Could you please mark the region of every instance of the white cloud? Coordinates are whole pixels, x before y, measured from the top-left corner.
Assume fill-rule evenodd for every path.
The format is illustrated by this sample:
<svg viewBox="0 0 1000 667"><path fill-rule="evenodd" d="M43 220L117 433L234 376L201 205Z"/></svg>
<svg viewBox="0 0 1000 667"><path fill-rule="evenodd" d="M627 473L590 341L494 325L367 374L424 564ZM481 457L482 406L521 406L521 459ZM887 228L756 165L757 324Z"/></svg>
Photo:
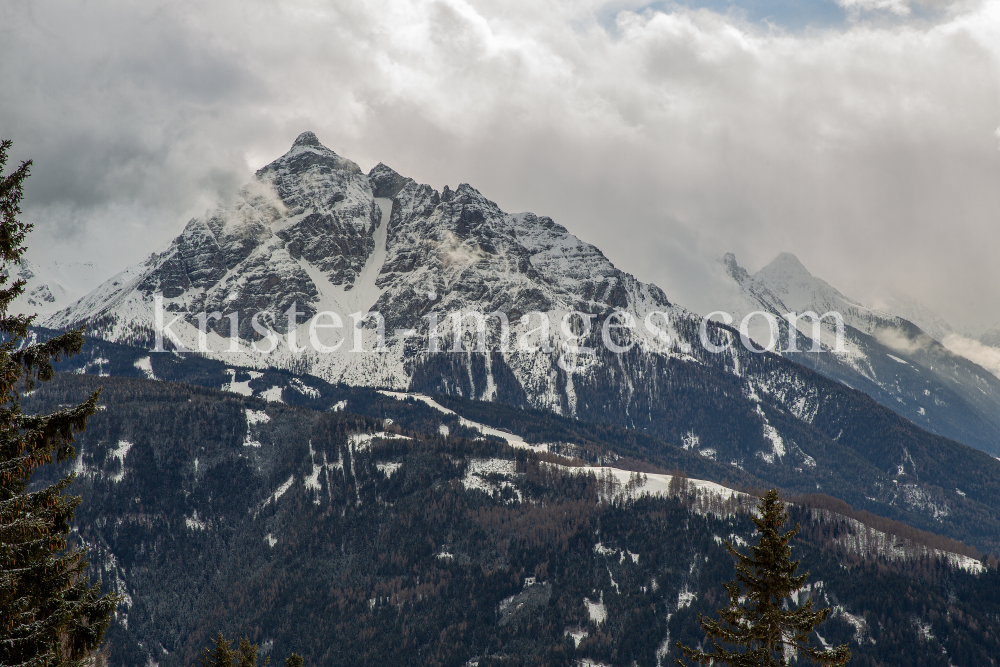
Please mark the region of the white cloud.
<svg viewBox="0 0 1000 667"><path fill-rule="evenodd" d="M980 342L964 336L953 334L946 337L942 342L950 351L969 360L997 376L1000 377L1000 349L993 347L987 346Z"/></svg>
<svg viewBox="0 0 1000 667"><path fill-rule="evenodd" d="M681 303L694 301L704 265L730 249L752 270L786 249L846 294L872 284L903 286L954 322L976 304L1000 304L1000 271L991 254L1000 242L994 211L1000 210L1000 157L991 138L1000 109L1000 2L977 3L950 9L936 23L914 19L882 27L860 23L793 34L705 11L619 11L611 31L602 24L603 3L385 0L367 3L121 3L37 1L0 8L0 117L20 156L36 158L25 210L36 223L35 250L66 254L80 247L103 254L108 262L133 261L179 229L186 219L248 179L252 169L284 152L299 132L312 128L324 143L368 169L379 161L434 187L468 181L508 210L545 213L603 249L618 265L658 284ZM870 1L891 13L900 2Z"/></svg>
<svg viewBox="0 0 1000 667"><path fill-rule="evenodd" d="M895 328L885 328L875 331L875 338L883 345L895 351L910 355L929 349L931 345L930 340L922 338L917 339L909 337L908 335Z"/></svg>

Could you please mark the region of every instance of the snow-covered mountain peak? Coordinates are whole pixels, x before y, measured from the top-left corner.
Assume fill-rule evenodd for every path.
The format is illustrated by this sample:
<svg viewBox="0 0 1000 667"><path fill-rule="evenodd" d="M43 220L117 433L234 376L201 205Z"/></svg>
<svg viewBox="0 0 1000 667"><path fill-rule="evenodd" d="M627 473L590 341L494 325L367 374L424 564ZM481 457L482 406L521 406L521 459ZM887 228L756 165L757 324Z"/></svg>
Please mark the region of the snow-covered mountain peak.
<svg viewBox="0 0 1000 667"><path fill-rule="evenodd" d="M347 212L356 218L359 213L355 206L366 204L372 197L371 188L368 180L356 163L343 157L321 144L313 132L306 132L299 136L288 152L276 160L257 171L255 175L256 180L271 187L293 216L304 212L308 208L313 208L320 212L329 212L354 208Z"/></svg>
<svg viewBox="0 0 1000 667"><path fill-rule="evenodd" d="M771 262L761 269L758 273L763 274L780 274L797 277L808 278L812 278L812 275L795 255L789 252L782 251Z"/></svg>
<svg viewBox="0 0 1000 667"><path fill-rule="evenodd" d="M333 381L406 388L417 366L444 358L423 359L429 344L430 314L445 319L456 313L499 313L510 320L510 341L538 326L538 314L550 320L554 356L510 352L505 362L520 381L531 387L540 404L570 407L574 401L560 396L559 337L564 336L560 319L573 312L578 321L624 308L642 328L638 338L656 335L655 346L672 337L675 348L686 347L673 330L675 320L692 317L671 305L662 291L618 269L597 249L546 217L507 213L468 183L439 191L404 176L380 162L368 175L307 132L281 157L259 170L233 203L190 221L168 248L108 282L89 297L47 319L47 326L60 327L88 321L93 332L109 339L152 342L154 296L160 293L166 313L184 320L173 329L190 350L202 345L207 334L219 349L229 349L229 320L213 318L206 334L198 334L198 314L237 313L241 350L260 338L251 316L267 312L266 325L282 337L274 354L241 357L241 364L303 367ZM353 313L378 312L388 339L385 355L292 353L291 326L310 327L323 313L337 313L346 326ZM375 321L367 320L363 349L371 349ZM654 310L664 334L642 324ZM494 384L478 385L474 394L488 398L494 395ZM498 317L491 316L491 344L499 344ZM299 315L293 325L286 314L294 304ZM521 316L535 312L532 323Z"/></svg>
<svg viewBox="0 0 1000 667"><path fill-rule="evenodd" d="M846 305L857 306L854 302L848 299L824 280L814 277L798 259L795 255L783 251L775 259L752 276L754 282L767 286L789 309L799 312L816 308L818 312L841 309Z"/></svg>
<svg viewBox="0 0 1000 667"><path fill-rule="evenodd" d="M310 155L315 156L312 161L325 161L332 166L343 168L339 163L343 162L346 168L360 171L356 164L351 161L341 157L336 152L322 144L314 133L309 130L299 135L285 154L259 170L256 174L277 168L303 155Z"/></svg>
<svg viewBox="0 0 1000 667"><path fill-rule="evenodd" d="M734 253L728 252L719 261L719 275L711 282L717 286L711 308L723 311L731 315L737 323L749 313L762 309L775 314L781 314L788 310L781 298L772 292L769 286L754 279L744 267L740 266ZM730 280L722 279L722 271Z"/></svg>

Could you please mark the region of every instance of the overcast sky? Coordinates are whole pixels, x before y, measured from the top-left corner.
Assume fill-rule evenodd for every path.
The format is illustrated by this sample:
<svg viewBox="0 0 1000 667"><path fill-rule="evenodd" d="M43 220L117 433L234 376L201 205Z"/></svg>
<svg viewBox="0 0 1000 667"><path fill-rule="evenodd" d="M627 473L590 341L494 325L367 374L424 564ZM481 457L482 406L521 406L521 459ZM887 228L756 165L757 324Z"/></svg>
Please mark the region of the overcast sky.
<svg viewBox="0 0 1000 667"><path fill-rule="evenodd" d="M681 304L699 304L707 263L731 250L753 272L782 251L794 252L810 270L852 296L899 290L912 294L961 327L980 328L1000 321L1000 2L909 2L905 0L839 0L835 2L701 2L641 4L582 0L395 2L65 2L10 0L0 5L0 136L15 140L14 158L35 160L23 209L35 226L30 256L38 260L93 260L112 273L170 241L187 221L247 182L254 170L282 154L301 131L314 130L324 144L368 170L379 161L435 188L467 181L507 210L550 215L580 237L597 245L621 268L658 285Z"/></svg>

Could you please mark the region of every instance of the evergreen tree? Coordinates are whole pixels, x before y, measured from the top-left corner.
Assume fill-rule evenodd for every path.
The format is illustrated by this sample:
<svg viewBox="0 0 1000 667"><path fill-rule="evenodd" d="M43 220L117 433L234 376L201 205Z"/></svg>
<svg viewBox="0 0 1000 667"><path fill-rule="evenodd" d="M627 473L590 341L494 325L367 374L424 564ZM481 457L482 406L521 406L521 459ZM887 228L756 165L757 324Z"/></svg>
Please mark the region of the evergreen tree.
<svg viewBox="0 0 1000 667"><path fill-rule="evenodd" d="M84 429L87 418L95 412L99 392L94 393L85 403L44 415L24 415L20 406L20 394L53 377L52 362L79 352L83 343L82 330L69 332L41 343L31 342L29 328L35 316L10 315L9 304L24 291L25 280L9 281L25 250L24 239L32 227L17 220L24 182L31 163L26 162L8 176L2 176L11 141L0 141L0 255L7 275L0 275L0 665L61 667L101 661L97 651L118 600L112 595L101 596L99 585L90 586L84 550L68 547L67 538L79 498L63 495L74 475L43 488L29 491L30 476L37 467L56 461L61 462L76 456L72 444L74 433Z"/></svg>
<svg viewBox="0 0 1000 667"><path fill-rule="evenodd" d="M206 648L202 649L202 656L199 662L201 667L257 667L258 653L258 644L253 644L246 638L242 638L238 641L239 647L234 650L231 646L231 640L226 640L221 630L216 637L214 649L210 650ZM271 657L267 657L261 667L268 667Z"/></svg>
<svg viewBox="0 0 1000 667"><path fill-rule="evenodd" d="M250 643L248 639L242 638L238 641L239 647L238 651L233 649L231 640L226 640L221 630L216 637L214 649L203 648L199 667L257 667L258 646ZM303 667L303 658L293 652L285 661L286 667ZM261 667L268 667L271 657L267 657Z"/></svg>
<svg viewBox="0 0 1000 667"><path fill-rule="evenodd" d="M226 640L221 630L216 637L214 649L202 648L202 656L199 662L201 667L233 667L238 654L231 646L231 640Z"/></svg>
<svg viewBox="0 0 1000 667"><path fill-rule="evenodd" d="M796 575L800 561L792 561L789 543L799 530L799 526L782 534L788 515L776 490L772 489L758 502L758 515L753 518L759 537L758 545L751 547L751 555L743 555L728 542L724 544L736 562L736 579L724 585L729 599L728 606L719 610L719 620L698 617L713 651L707 652L677 644L687 658L703 665L720 663L741 667L767 667L788 665L787 657L798 653L820 665L844 666L851 656L846 644L829 650L818 650L808 645L808 635L825 620L830 612L829 608L814 611L811 598L796 609L785 608L788 597L803 587L809 574ZM683 666L684 662L678 659L676 663Z"/></svg>
<svg viewBox="0 0 1000 667"><path fill-rule="evenodd" d="M258 651L258 644L250 644L249 640L242 637L239 641L239 659L236 667L257 667ZM270 656L264 659L263 667L268 667L270 660Z"/></svg>

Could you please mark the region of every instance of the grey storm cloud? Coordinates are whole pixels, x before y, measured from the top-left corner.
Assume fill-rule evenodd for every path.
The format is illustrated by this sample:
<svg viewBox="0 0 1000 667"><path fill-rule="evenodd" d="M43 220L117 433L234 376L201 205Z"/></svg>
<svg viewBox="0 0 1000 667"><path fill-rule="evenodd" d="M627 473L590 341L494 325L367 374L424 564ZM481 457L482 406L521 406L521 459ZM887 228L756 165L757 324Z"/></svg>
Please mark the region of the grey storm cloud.
<svg viewBox="0 0 1000 667"><path fill-rule="evenodd" d="M379 161L434 187L469 182L506 209L550 215L643 280L655 281L680 303L699 306L710 289L702 283L713 260L730 249L752 270L782 251L792 251L814 272L851 295L891 288L914 294L960 326L987 326L1000 319L1000 224L1000 2L934 3L934 14L904 0L842 0L850 18L844 25L791 31L705 10L668 5L657 11L618 3L539 0L501 3L453 0L434 2L56 2L6 2L0 10L0 134L15 140L15 157L35 159L24 216L36 223L33 254L67 260L84 253L115 271L176 236L186 220L228 196L258 168L285 151L299 131L314 130L325 144L368 169Z"/></svg>

